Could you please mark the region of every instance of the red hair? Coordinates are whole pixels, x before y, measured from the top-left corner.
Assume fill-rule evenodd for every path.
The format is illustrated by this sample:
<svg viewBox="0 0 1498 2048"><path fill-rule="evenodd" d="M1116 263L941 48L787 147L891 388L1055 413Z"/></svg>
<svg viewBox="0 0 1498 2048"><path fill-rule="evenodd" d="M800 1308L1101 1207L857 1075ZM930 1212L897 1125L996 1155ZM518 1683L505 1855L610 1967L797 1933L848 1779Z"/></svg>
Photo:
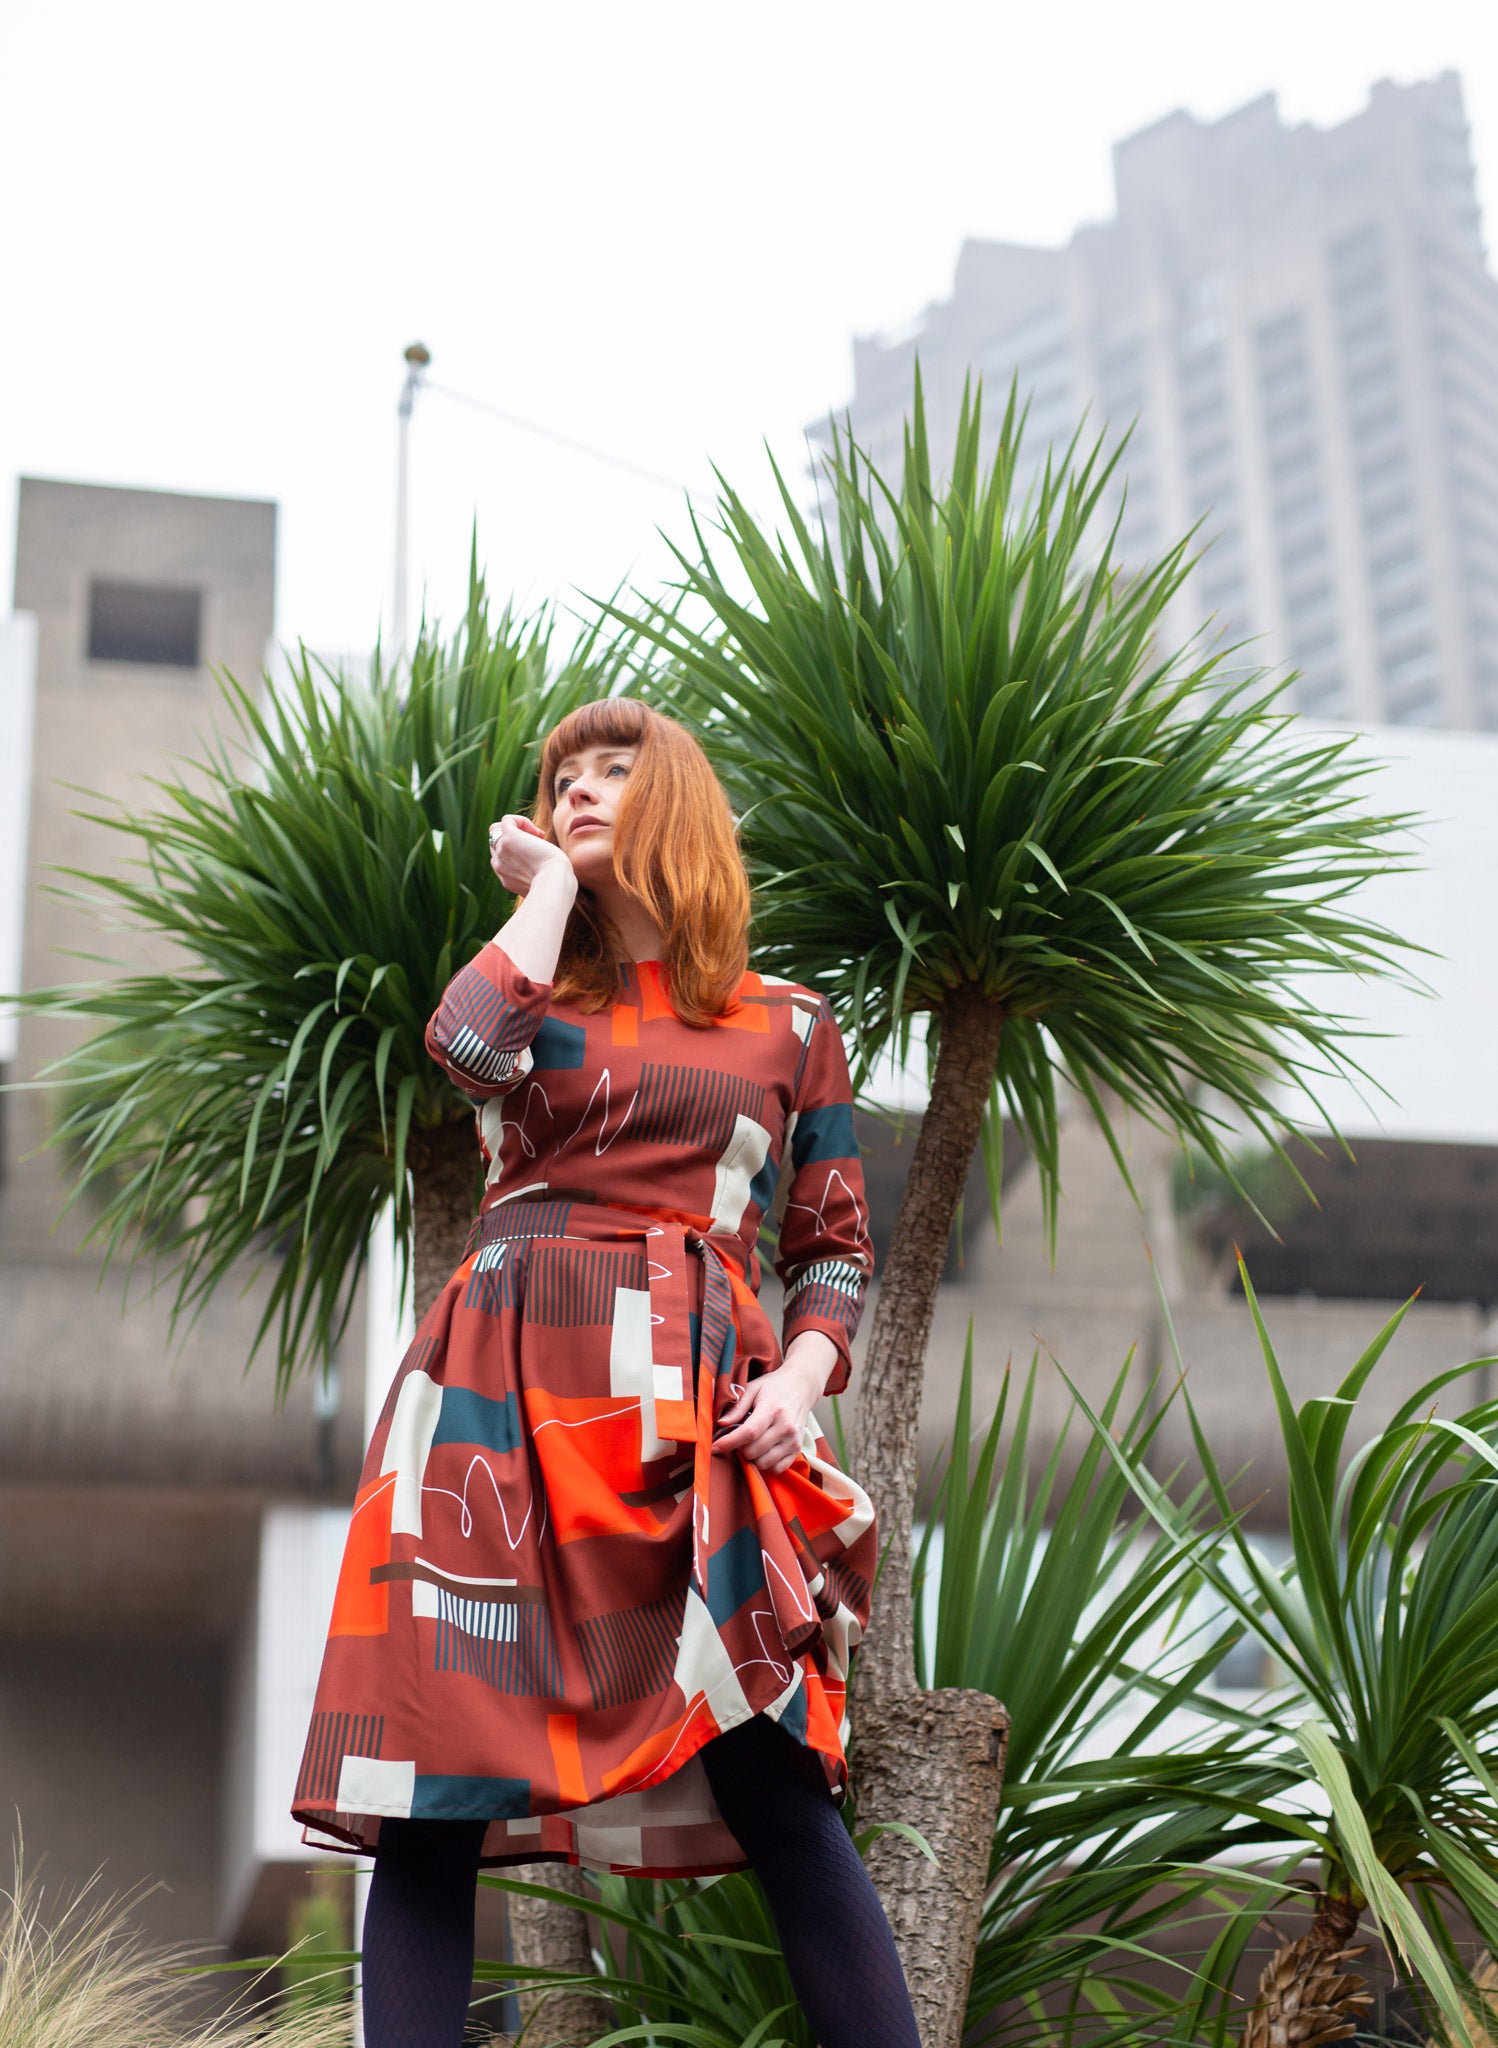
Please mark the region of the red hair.
<svg viewBox="0 0 1498 2048"><path fill-rule="evenodd" d="M661 931L670 998L676 1013L688 1024L705 1025L734 1008L748 958L749 882L727 796L699 742L682 726L636 699L615 696L578 706L554 727L543 743L533 820L553 841L554 781L559 763L591 747L630 746L638 750L618 803L613 851L613 872L620 889L642 907ZM589 891L581 889L570 915L554 980L555 998L595 1012L617 1000L620 959Z"/></svg>

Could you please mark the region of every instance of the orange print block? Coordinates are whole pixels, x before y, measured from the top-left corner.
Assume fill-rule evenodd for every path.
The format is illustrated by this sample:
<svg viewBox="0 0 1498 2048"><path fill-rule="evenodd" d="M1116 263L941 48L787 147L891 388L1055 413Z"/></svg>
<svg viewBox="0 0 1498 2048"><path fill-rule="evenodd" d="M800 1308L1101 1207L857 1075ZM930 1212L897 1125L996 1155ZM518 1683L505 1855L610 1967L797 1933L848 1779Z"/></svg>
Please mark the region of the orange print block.
<svg viewBox="0 0 1498 2048"><path fill-rule="evenodd" d="M720 1731L700 1692L677 1720L652 1734L616 1767L603 1773L602 1785L605 1798L644 1788L662 1776L669 1776Z"/></svg>
<svg viewBox="0 0 1498 2048"><path fill-rule="evenodd" d="M657 1396L655 1403L655 1419L657 1433L662 1440L683 1444L695 1443L697 1434L697 1417L694 1403L688 1399L676 1400Z"/></svg>
<svg viewBox="0 0 1498 2048"><path fill-rule="evenodd" d="M633 1005L615 1004L611 1012L611 1044L616 1047L638 1045L639 1010Z"/></svg>
<svg viewBox="0 0 1498 2048"><path fill-rule="evenodd" d="M370 1636L387 1634L389 1626L389 1583L370 1584L372 1569L390 1563L392 1507L396 1474L390 1473L372 1482L356 1496L336 1591L328 1636Z"/></svg>
<svg viewBox="0 0 1498 2048"><path fill-rule="evenodd" d="M548 1739L556 1772L558 1796L567 1807L587 1804L587 1792L577 1732L577 1718L570 1715L547 1715Z"/></svg>
<svg viewBox="0 0 1498 2048"><path fill-rule="evenodd" d="M834 1713L831 1702L819 1674L808 1667L804 1683L807 1705L806 1743L809 1747L835 1757L842 1754L839 1726L839 1715Z"/></svg>
<svg viewBox="0 0 1498 2048"><path fill-rule="evenodd" d="M640 1401L634 1397L605 1401L555 1396L540 1388L529 1388L524 1397L533 1442L545 1486L552 1531L559 1543L611 1533L658 1535L659 1519L649 1508L625 1506L619 1495L643 1488Z"/></svg>
<svg viewBox="0 0 1498 2048"><path fill-rule="evenodd" d="M666 991L659 963L651 961L637 963L638 980L641 999L640 1020L646 1024L674 1019L675 1014Z"/></svg>
<svg viewBox="0 0 1498 2048"><path fill-rule="evenodd" d="M850 1516L852 1509L850 1503L838 1499L816 1484L804 1459L799 1458L786 1471L765 1477L761 1482L773 1502L772 1512L789 1527L798 1517L808 1538L813 1539L836 1528ZM756 1514L761 1511L756 1500Z"/></svg>

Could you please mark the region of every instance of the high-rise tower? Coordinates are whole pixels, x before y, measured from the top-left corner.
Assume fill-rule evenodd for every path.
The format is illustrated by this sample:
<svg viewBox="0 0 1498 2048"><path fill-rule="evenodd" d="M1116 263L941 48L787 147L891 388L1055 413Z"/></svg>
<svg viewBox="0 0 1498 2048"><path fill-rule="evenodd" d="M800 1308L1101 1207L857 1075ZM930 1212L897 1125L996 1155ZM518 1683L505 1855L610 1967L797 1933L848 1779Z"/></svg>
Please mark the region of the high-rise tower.
<svg viewBox="0 0 1498 2048"><path fill-rule="evenodd" d="M854 435L877 456L894 457L918 354L938 449L949 435L966 373L982 373L991 427L1011 376L1030 400L1029 457L1068 437L1083 414L1118 431L1138 420L1125 459L1128 493L1118 540L1125 560L1143 560L1198 523L1206 552L1170 623L1184 637L1208 616L1255 661L1300 669L1295 701L1306 711L1340 720L1498 729L1498 285L1485 262L1460 83L1449 73L1414 85L1375 84L1365 111L1333 129L1284 125L1271 95L1210 124L1178 111L1115 147L1116 215L1054 250L980 241L963 245L952 295L898 337L855 341Z"/></svg>

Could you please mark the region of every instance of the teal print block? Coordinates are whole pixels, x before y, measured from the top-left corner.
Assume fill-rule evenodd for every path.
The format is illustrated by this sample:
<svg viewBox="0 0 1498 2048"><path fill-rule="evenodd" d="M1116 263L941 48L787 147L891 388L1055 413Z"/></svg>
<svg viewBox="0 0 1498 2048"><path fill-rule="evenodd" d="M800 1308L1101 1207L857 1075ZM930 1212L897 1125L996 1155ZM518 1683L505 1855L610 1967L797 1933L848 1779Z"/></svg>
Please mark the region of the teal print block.
<svg viewBox="0 0 1498 2048"><path fill-rule="evenodd" d="M438 1423L433 1439L433 1446L448 1444L474 1445L499 1453L519 1448L522 1441L518 1396L512 1391L502 1400L494 1400L467 1388L444 1386Z"/></svg>
<svg viewBox="0 0 1498 2048"><path fill-rule="evenodd" d="M528 1779L432 1774L416 1776L411 1818L462 1819L513 1819L529 1817L532 1784Z"/></svg>

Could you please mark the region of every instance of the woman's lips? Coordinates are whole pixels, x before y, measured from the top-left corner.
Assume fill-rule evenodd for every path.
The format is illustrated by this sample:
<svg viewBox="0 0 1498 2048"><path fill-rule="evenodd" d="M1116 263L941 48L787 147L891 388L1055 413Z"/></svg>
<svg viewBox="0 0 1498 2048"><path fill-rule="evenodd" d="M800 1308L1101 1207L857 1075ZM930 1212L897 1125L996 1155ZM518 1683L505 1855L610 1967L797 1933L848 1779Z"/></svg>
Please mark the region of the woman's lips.
<svg viewBox="0 0 1498 2048"><path fill-rule="evenodd" d="M586 831L600 830L604 829L602 821L594 820L578 820L569 829L569 837L574 836Z"/></svg>

